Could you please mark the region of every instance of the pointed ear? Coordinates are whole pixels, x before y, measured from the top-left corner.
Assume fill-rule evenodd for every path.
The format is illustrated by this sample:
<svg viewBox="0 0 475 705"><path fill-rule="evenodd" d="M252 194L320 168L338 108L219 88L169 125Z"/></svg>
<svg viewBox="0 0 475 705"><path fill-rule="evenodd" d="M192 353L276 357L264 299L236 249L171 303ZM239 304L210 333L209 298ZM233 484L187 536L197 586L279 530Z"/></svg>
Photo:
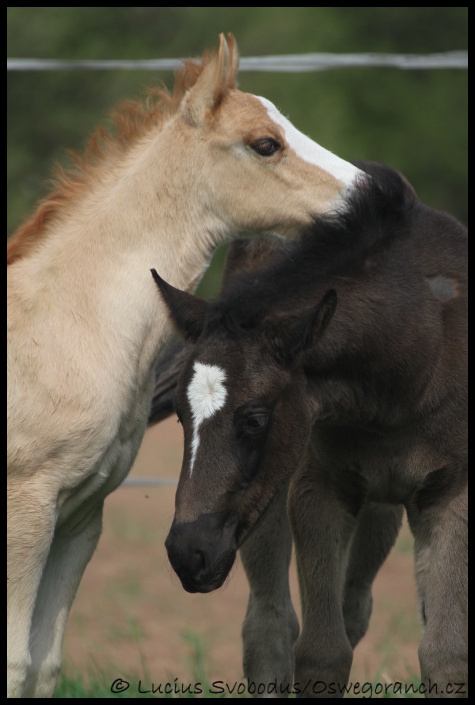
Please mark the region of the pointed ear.
<svg viewBox="0 0 475 705"><path fill-rule="evenodd" d="M168 310L170 317L178 335L185 340L196 341L200 335L203 329L208 303L202 299L172 286L160 277L154 268L150 270L160 292L162 298Z"/></svg>
<svg viewBox="0 0 475 705"><path fill-rule="evenodd" d="M265 326L264 333L268 347L278 362L287 367L292 365L300 353L315 344L323 334L335 311L337 303L337 293L333 290L328 290L316 307L297 316L293 315L282 316L271 321Z"/></svg>
<svg viewBox="0 0 475 705"><path fill-rule="evenodd" d="M226 93L236 86L236 77L239 66L239 53L236 43L232 34L228 34L228 41L221 32L218 52L204 68L195 85L190 88L183 100L181 109L184 120L192 126L200 126L205 120L206 116L212 112L221 102Z"/></svg>

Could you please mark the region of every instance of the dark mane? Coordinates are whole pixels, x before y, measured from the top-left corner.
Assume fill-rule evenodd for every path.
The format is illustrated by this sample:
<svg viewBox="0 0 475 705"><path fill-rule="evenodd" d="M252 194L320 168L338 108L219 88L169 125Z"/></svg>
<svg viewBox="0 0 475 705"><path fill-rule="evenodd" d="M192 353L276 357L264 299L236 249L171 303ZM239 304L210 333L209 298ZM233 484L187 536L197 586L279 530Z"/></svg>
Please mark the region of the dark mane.
<svg viewBox="0 0 475 705"><path fill-rule="evenodd" d="M411 221L410 214L419 202L411 185L395 170L385 165L363 162L355 164L373 178L362 181L350 199L350 207L344 212L318 217L303 233L301 239L278 251L268 266L261 270L248 272L239 277L209 309L207 323L206 334L224 324L230 333L237 335L244 329L255 327L266 315L269 309L281 304L285 307L301 296L307 285L319 278L328 277L337 272L341 276L349 276L360 270L369 255L384 248L396 237L400 236ZM256 287L260 293L256 297Z"/></svg>

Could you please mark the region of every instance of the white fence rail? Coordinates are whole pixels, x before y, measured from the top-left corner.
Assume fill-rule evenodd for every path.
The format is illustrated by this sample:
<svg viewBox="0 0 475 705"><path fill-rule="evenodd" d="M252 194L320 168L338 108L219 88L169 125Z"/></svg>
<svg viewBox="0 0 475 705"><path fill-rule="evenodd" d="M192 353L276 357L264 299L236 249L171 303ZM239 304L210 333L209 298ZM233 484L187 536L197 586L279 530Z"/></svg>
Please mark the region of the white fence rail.
<svg viewBox="0 0 475 705"><path fill-rule="evenodd" d="M241 57L240 62L240 71L279 72L306 72L345 68L378 67L389 67L407 70L455 69L468 69L468 51L453 51L426 55L373 53L367 54L341 54L315 53L292 55L252 57ZM175 70L182 65L183 59L160 59L128 61L124 60L63 60L12 58L7 60L7 71L46 71L69 70Z"/></svg>

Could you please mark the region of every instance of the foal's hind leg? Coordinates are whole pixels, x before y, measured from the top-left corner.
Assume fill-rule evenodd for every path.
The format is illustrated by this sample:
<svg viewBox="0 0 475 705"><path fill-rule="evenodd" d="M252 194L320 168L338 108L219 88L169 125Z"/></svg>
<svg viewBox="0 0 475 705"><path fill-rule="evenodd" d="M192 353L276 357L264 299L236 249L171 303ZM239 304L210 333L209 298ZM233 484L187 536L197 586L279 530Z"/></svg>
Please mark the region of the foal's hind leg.
<svg viewBox="0 0 475 705"><path fill-rule="evenodd" d="M251 534L240 549L241 557L250 585L250 594L247 611L242 630L244 672L251 690L253 684L256 688L255 695L282 697L289 694L292 678L293 646L299 631L298 621L291 600L289 585L289 567L291 555L292 542L286 509L287 493L287 484L274 499ZM258 692L258 686L264 687L273 683L277 684L277 692Z"/></svg>
<svg viewBox="0 0 475 705"><path fill-rule="evenodd" d="M443 474L442 470L431 474L423 487L415 496L407 509L410 525L415 538L416 577L418 592L419 607L424 626L424 634L419 650L422 682L426 689L426 697L468 697L468 492L467 484L457 492L454 487L448 488L447 496L443 496L438 489L437 475Z"/></svg>
<svg viewBox="0 0 475 705"><path fill-rule="evenodd" d="M345 583L343 601L343 611L347 635L353 649L367 631L372 610L372 585L378 571L388 555L395 542L401 526L404 510L403 505L392 505L368 503L359 512L357 518L357 527L351 545Z"/></svg>
<svg viewBox="0 0 475 705"><path fill-rule="evenodd" d="M98 502L92 507L72 516L55 534L41 581L34 611L30 640L31 666L25 689L26 694L30 697L52 697L55 689L61 666L63 638L70 609L85 569L97 545L102 529L103 502Z"/></svg>

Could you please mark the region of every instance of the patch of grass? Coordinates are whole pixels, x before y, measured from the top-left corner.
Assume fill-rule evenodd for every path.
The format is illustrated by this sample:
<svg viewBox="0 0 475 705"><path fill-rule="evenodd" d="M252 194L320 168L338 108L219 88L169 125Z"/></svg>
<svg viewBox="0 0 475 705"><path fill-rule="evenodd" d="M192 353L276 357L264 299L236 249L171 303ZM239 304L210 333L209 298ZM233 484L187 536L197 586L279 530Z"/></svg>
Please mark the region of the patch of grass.
<svg viewBox="0 0 475 705"><path fill-rule="evenodd" d="M192 674L189 683L167 674L159 681L151 677L146 665L142 665L143 675L127 674L116 675L122 670L112 667L100 672L93 664L86 674L76 672L72 666L64 665L54 698L194 698L198 697L211 698L246 698L250 696L244 690L246 686L244 682L238 682L231 693L224 682L211 683L209 679L205 646L197 635L187 631L183 636L190 649L189 669ZM119 638L130 638L130 635L119 635Z"/></svg>
<svg viewBox="0 0 475 705"><path fill-rule="evenodd" d="M202 641L194 632L183 632L183 638L188 644L190 651L189 667L192 674L192 682L201 690L200 697L213 698L249 698L247 691L247 684L243 681L237 681L236 683L228 684L223 681L217 681L211 682L209 675L209 668L207 664L206 646Z"/></svg>
<svg viewBox="0 0 475 705"><path fill-rule="evenodd" d="M137 642L144 638L145 634L143 627L137 620L132 618L128 620L125 624L115 625L109 630L109 635L111 640Z"/></svg>
<svg viewBox="0 0 475 705"><path fill-rule="evenodd" d="M188 664L191 675L190 682L182 681L170 674L164 674L160 681L150 675L146 665L142 664L142 674L123 674L119 668L112 667L100 672L93 664L86 673L76 673L72 667L65 665L54 698L240 698L250 698L245 680L230 684L223 681L210 682L206 645L194 632L185 632L182 637L188 645L190 654ZM408 671L408 675L404 682L394 681L386 669L387 656L379 670L371 681L357 684L352 682L343 697L350 699L357 698L423 698L419 690L420 680ZM291 695L290 699L295 699L295 695Z"/></svg>
<svg viewBox="0 0 475 705"><path fill-rule="evenodd" d="M62 670L54 698L136 698L138 694L129 691L128 687L124 686L125 688L124 692L112 692L113 688L113 683L117 683L117 679L112 681L103 674L86 677L81 673L77 673L68 668ZM128 682L121 679L122 685ZM140 697L153 697L149 695L143 695Z"/></svg>
<svg viewBox="0 0 475 705"><path fill-rule="evenodd" d="M211 698L249 698L244 682L238 683L243 689L236 689L231 693L226 690L227 685L220 682L211 683L205 678L192 679L190 683L181 682L176 678L163 679L160 683L147 677L132 676L110 679L105 675L94 675L85 680L83 674L75 673L69 669L63 669L54 698ZM344 697L349 699L356 698L420 698L424 696L418 692L419 682L416 676L402 682L392 682L387 674L379 673L371 683L360 684L359 689L353 683L353 687ZM295 695L291 695L290 699L295 699Z"/></svg>

